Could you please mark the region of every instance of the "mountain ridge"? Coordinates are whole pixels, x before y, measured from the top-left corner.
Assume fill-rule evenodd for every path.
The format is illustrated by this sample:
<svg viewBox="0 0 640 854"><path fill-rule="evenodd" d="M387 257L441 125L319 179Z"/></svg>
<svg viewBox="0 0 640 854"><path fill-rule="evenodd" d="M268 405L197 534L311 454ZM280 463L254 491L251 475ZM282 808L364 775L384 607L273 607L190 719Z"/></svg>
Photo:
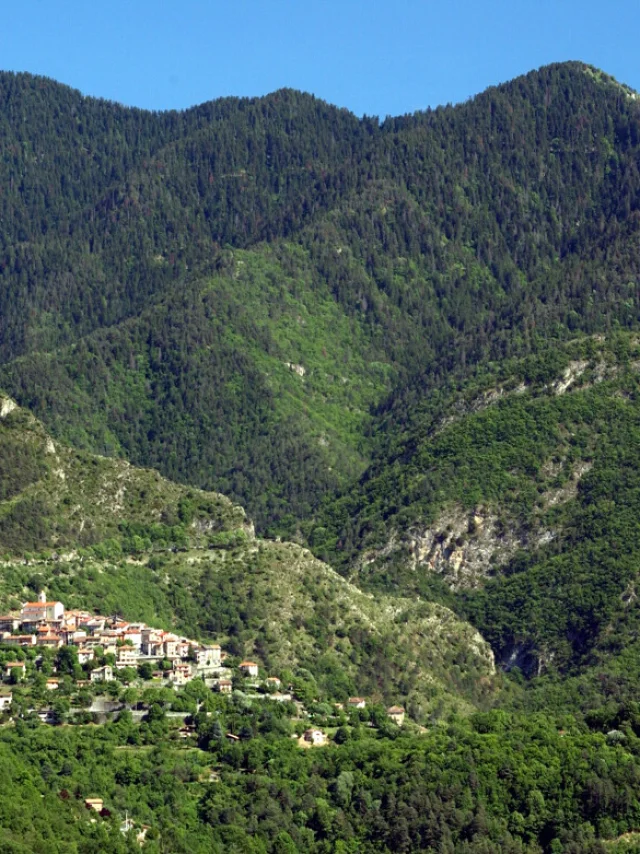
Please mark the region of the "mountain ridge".
<svg viewBox="0 0 640 854"><path fill-rule="evenodd" d="M0 606L10 609L41 588L73 607L120 614L133 621L142 619L225 643L235 656L257 656L262 664L278 670L305 671L313 675L323 696L345 699L358 691L408 703L412 715L421 721L452 708L471 710L500 689L491 651L476 630L456 617L447 607L411 598L374 597L350 583L300 545L259 539L242 509L222 496L170 483L153 471L136 469L125 462L79 452L53 441L35 418L8 398L0 396L0 452L3 493L0 497Z"/></svg>
<svg viewBox="0 0 640 854"><path fill-rule="evenodd" d="M134 115L119 133L117 113L88 113L81 143L100 140L106 124L108 146L87 166L67 153L52 153L48 190L31 155L4 165L8 185L23 187L2 200L11 229L6 235L1 340L5 345L0 385L46 421L51 409L42 400L59 401L51 428L100 452L124 453L138 464L160 466L173 478L224 491L248 507L260 530L294 536L301 521L314 513L323 493L342 488L369 463L372 436L388 401L434 388L454 368L539 350L550 339L635 326L639 270L635 251L640 195L636 155L640 137L637 105L621 87L579 64L547 66L464 103L380 125L335 111L288 90L285 98L230 101L184 117ZM158 305L184 319L176 363L166 368L189 383L178 396L155 354L175 338L170 322L147 318ZM129 426L119 403L113 411L91 393L93 367L105 376L113 400L127 399L132 385L145 419L144 429ZM80 416L55 385L60 383L103 422L80 434ZM168 416L194 438L178 445L174 464L162 420ZM336 386L343 377L350 389L370 383L351 414ZM291 440L271 472L264 467L264 443L277 447L282 434ZM277 374L276 362L301 365L308 373L297 386ZM237 394L237 386L253 387L262 430ZM295 340L276 322L286 316L307 328ZM169 399L159 412L145 388L167 387ZM79 365L67 349L87 344L93 366ZM314 366L305 366L305 343L318 332ZM52 215L44 204L57 180L62 188ZM60 142L44 133L36 146L56 152ZM331 320L316 331L313 317L320 305ZM200 339L208 340L218 359L203 361ZM198 292L206 293L207 309L197 308ZM51 369L38 377L43 352ZM70 152L80 138L68 127ZM223 436L228 422L240 444ZM24 178L35 170L29 194ZM216 472L212 459L225 461ZM13 139L5 126L5 145Z"/></svg>
<svg viewBox="0 0 640 854"><path fill-rule="evenodd" d="M0 76L0 607L13 612L43 591L73 609L111 614L224 646L233 680L222 697L197 680L175 692L152 670L123 668L109 685L87 683L72 650L4 635L0 656L5 681L0 712L0 839L15 854L138 850L129 827L143 828L148 852L239 851L264 854L439 851L443 854L625 854L637 845L640 771L640 260L640 103L628 89L580 62L547 66L457 105L384 121L362 119L291 90L261 99L222 99L182 113L153 114L86 99L44 80ZM297 704L239 675L247 657L278 679ZM102 693L121 702L120 718L95 725L87 708ZM401 703L407 723L390 722L388 705Z"/></svg>

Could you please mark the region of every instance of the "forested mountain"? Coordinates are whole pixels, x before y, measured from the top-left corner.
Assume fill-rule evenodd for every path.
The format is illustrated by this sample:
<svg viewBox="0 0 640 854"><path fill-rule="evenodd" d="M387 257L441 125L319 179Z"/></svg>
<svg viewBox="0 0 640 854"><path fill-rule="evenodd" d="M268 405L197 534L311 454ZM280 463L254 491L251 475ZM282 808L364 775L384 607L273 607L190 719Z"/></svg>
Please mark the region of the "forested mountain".
<svg viewBox="0 0 640 854"><path fill-rule="evenodd" d="M260 528L294 533L297 521L313 512L320 498L364 470L374 444L370 408L419 398L453 368L537 350L543 340L637 325L639 108L634 93L586 65L571 63L542 69L460 105L387 121L361 120L302 94L284 90L262 99L226 99L181 113L151 114L89 99L49 81L22 75L2 76L2 187L1 386L45 420L58 434L102 452L118 453L184 481L224 491L247 506Z"/></svg>
<svg viewBox="0 0 640 854"><path fill-rule="evenodd" d="M41 589L70 606L120 614L126 619L166 624L188 634L216 640L241 659L254 654L268 669L306 673L315 691L326 697L344 700L359 693L407 703L415 719L424 722L453 708L473 708L472 703L497 693L501 680L496 674L492 651L472 627L439 604L381 595L370 597L298 545L257 539L244 511L221 495L177 485L148 470L136 469L127 463L76 451L52 440L39 421L8 398L0 398L0 556L0 610L17 608L26 589L33 598Z"/></svg>
<svg viewBox="0 0 640 854"><path fill-rule="evenodd" d="M121 671L106 694L121 701L120 718L97 728L86 707L100 691L70 653L0 643L0 666L7 684L23 663L29 684L3 686L0 731L0 848L16 854L139 850L139 828L147 851L487 854L601 854L636 850L640 832L640 753L638 563L640 556L640 101L632 90L581 62L542 68L461 104L379 122L286 89L258 99L227 98L181 112L151 113L89 98L45 78L0 73L0 607L12 611L44 589L71 607L115 614L225 645L234 694L216 697L199 679L182 693L166 688L166 672ZM292 692L275 702L236 672L248 655ZM304 751L294 738L310 725L323 727L329 745ZM53 725L73 711L69 726L50 733L36 715L54 689ZM82 804L98 787L109 808L91 821ZM402 702L407 724L390 721L387 704ZM187 717L187 732L172 727L168 714ZM142 697L145 719L130 713ZM367 708L348 707L362 693ZM62 679L45 679L55 663Z"/></svg>
<svg viewBox="0 0 640 854"><path fill-rule="evenodd" d="M448 608L414 597L364 593L299 546L255 539L242 511L220 496L181 487L125 463L77 452L52 439L33 417L4 397L0 403L0 458L3 462L0 538L4 552L0 576L0 606L11 609L43 588L72 607L108 612L223 642L234 663L249 653L288 684L298 703L276 702L241 683L230 698L214 694L196 679L179 693L126 668L108 686L107 698L120 710L117 720L94 723L86 681L73 682L65 650L23 650L1 638L0 663L24 661L30 677L11 686L12 705L0 712L0 846L9 853L138 851L142 831L145 850L266 852L397 851L534 854L625 854L638 845L639 714L636 700L636 649L629 645L598 672L561 683L539 681L527 690L496 673L488 644ZM577 395L589 395L590 383L600 378L607 406L633 407L631 395L635 357L622 384L613 385L621 366L611 357L593 373L573 366ZM331 733L331 745L306 751L292 738L311 723ZM30 705L46 703L52 692L44 668L58 665L52 723L42 724ZM343 700L357 689L366 693L368 708L345 714L328 701ZM628 607L607 643L623 643L638 620ZM383 704L403 700L410 717L402 727L388 721ZM518 391L518 386L503 392L527 396L526 410L545 403L545 387ZM101 814L86 810L85 799L100 797ZM549 372L536 377L568 396ZM576 419L587 403L565 403ZM476 411L482 415L494 402L484 397ZM132 715L134 704L146 709L142 721ZM463 423L468 414L454 405L454 415ZM588 433L576 447L589 446Z"/></svg>
<svg viewBox="0 0 640 854"><path fill-rule="evenodd" d="M636 593L638 556L639 392L640 345L635 334L619 333L611 339L586 337L537 357L486 364L463 383L455 380L413 409L403 432L391 431L395 439L382 450L358 485L339 499L328 501L308 535L317 552L372 589L413 591L448 602L469 618L490 641L503 667L522 669L527 675L580 673L624 652L628 669L635 660Z"/></svg>

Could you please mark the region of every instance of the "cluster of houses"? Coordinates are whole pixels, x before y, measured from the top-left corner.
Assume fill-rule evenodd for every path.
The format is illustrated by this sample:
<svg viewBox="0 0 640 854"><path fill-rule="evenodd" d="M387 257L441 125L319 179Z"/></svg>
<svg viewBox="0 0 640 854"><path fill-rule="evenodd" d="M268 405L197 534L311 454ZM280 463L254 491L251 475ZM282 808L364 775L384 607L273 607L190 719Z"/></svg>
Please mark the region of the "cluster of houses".
<svg viewBox="0 0 640 854"><path fill-rule="evenodd" d="M99 656L111 656L114 663L90 667L88 683L112 682L115 678L114 669L136 668L147 663L153 677L166 677L174 687L181 687L196 678L202 678L208 686L221 693L230 694L233 689L230 669L224 666L226 655L219 645L206 644L137 622L127 622L116 616L106 617L79 610L67 610L61 601L48 601L43 591L37 601L24 603L19 614L0 615L0 644L13 646L58 649L64 646L75 647L79 664L91 663ZM264 681L271 699L283 702L293 700L292 693L281 693L281 679L271 676ZM4 676L23 678L26 674L25 661L12 661L4 664ZM241 674L252 679L259 678L259 665L252 661L242 661L237 668ZM387 709L387 716L401 727L404 721L405 710L397 705ZM325 744L321 731L307 730L303 740L313 745ZM350 697L346 704L349 709L364 709L367 701L362 697ZM0 692L0 713L11 705L11 692ZM60 679L47 679L47 689L58 688ZM166 671L166 662L171 662L171 669ZM339 708L344 708L344 704L335 704Z"/></svg>
<svg viewBox="0 0 640 854"><path fill-rule="evenodd" d="M93 668L90 673L90 682L108 682L114 679L114 669L136 668L145 662L157 667L161 661L169 661L173 665L167 676L177 688L198 677L209 680L226 673L222 663L225 656L219 645L207 645L139 622L132 623L121 620L118 616L106 617L79 610L65 610L63 602L47 602L45 594L41 593L37 602L24 603L19 614L0 616L0 642L4 645L58 649L63 646L75 647L80 665L92 662L98 653L103 656L112 655L116 664ZM19 675L24 675L24 662L10 662L5 667L8 675L14 667ZM225 691L228 680L219 679ZM156 670L153 674L164 675L164 670Z"/></svg>

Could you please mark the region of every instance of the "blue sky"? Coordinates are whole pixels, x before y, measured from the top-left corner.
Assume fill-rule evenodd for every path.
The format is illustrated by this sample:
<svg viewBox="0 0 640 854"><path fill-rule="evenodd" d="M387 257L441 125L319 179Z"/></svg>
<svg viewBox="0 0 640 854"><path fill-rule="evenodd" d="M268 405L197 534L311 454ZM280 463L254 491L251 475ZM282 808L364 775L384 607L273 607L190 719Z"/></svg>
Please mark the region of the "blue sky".
<svg viewBox="0 0 640 854"><path fill-rule="evenodd" d="M640 0L582 0L479 0L387 0L107 0L22 0L3 5L0 29L0 69L40 73L76 87L85 93L151 109L182 108L224 95L260 95L284 86L302 89L359 114L393 115L450 102L459 102L488 87L550 62L577 59L593 64L640 91L640 53L636 45L640 26Z"/></svg>

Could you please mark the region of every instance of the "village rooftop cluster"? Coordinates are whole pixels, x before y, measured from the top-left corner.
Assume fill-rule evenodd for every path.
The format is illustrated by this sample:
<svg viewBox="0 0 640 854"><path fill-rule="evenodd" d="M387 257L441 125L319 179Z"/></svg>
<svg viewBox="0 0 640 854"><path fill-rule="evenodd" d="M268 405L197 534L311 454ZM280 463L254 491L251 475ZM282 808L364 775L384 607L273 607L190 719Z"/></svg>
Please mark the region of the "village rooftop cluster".
<svg viewBox="0 0 640 854"><path fill-rule="evenodd" d="M94 661L98 652L102 656L113 656L115 665L106 664L90 671L90 682L108 682L114 679L113 669L136 668L145 663L158 667L160 662L169 661L173 665L167 677L177 688L198 677L210 680L225 673L222 662L226 656L219 645L208 645L138 622L132 623L119 619L117 615L110 617L92 614L81 610L65 610L63 602L46 600L45 594L41 593L37 602L24 603L19 614L0 616L0 642L4 645L45 648L57 650L64 646L76 648L79 665ZM241 671L246 670L248 675L257 675L259 668L252 662L243 662L240 666ZM217 679L215 686L221 691L231 690L231 680ZM12 662L5 667L24 668L24 662ZM164 675L164 671L158 670L153 675Z"/></svg>
<svg viewBox="0 0 640 854"><path fill-rule="evenodd" d="M90 677L84 684L114 682L114 670L137 669L146 664L151 678L167 678L173 688L179 688L198 678L215 691L226 695L233 692L232 670L223 663L228 656L218 644L207 644L138 622L126 622L117 616L107 617L80 610L67 610L61 601L47 601L45 593L41 591L37 602L25 602L19 613L0 616L0 645L59 650L63 647L75 648L79 665L85 665ZM282 702L293 701L292 693L281 693L281 679L272 675L263 682L271 690L270 699ZM26 674L26 661L11 661L4 664L4 678L21 680ZM253 679L259 678L259 665L252 661L243 661L237 666L241 675ZM391 706L386 715L401 727L404 721L405 709L399 706ZM314 744L327 743L321 731L310 730L305 733L305 740ZM346 705L352 709L364 709L367 701L362 697L350 697ZM0 712L8 710L12 698L10 693L0 693ZM46 687L55 690L61 681L57 678L49 678ZM343 709L343 704L335 703L336 708ZM108 656L111 663L103 663Z"/></svg>

